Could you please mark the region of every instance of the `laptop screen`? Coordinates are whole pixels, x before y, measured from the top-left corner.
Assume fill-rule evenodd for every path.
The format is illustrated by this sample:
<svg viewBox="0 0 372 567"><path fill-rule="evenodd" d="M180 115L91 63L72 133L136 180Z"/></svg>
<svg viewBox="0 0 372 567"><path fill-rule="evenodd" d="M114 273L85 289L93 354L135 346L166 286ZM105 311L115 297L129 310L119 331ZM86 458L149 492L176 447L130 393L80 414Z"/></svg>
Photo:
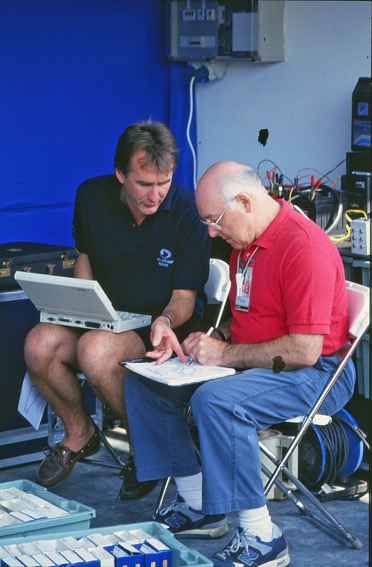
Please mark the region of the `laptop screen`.
<svg viewBox="0 0 372 567"><path fill-rule="evenodd" d="M107 296L97 281L77 278L17 271L14 277L32 302L41 311L46 311L55 314L62 314L85 319L93 318L105 321L114 321L120 319Z"/></svg>

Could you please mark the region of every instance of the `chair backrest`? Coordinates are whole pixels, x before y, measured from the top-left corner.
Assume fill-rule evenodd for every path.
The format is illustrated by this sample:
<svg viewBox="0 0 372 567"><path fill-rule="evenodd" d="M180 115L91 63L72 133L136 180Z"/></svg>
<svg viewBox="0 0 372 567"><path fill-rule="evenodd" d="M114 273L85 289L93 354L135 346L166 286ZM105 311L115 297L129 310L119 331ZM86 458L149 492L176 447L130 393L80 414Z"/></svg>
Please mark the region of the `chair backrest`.
<svg viewBox="0 0 372 567"><path fill-rule="evenodd" d="M354 282L346 281L346 287L348 300L349 318L349 336L354 339L362 336L369 326L370 318L369 308L370 304L370 291L369 287Z"/></svg>
<svg viewBox="0 0 372 567"><path fill-rule="evenodd" d="M210 268L209 277L205 287L205 291L207 298L207 302L212 305L219 304L219 307L216 320L213 326L218 327L223 313L226 302L228 298L231 285L229 275L229 266L225 261L212 258L210 261Z"/></svg>

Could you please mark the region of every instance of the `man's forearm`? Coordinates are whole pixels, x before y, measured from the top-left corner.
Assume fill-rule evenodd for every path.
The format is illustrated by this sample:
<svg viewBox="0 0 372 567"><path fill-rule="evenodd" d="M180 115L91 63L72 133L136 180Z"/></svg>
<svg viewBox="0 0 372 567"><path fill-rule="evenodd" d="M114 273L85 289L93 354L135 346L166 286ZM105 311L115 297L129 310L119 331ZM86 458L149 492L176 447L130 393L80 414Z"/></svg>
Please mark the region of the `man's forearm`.
<svg viewBox="0 0 372 567"><path fill-rule="evenodd" d="M170 301L164 309L163 314L169 317L171 321L172 325L172 329L176 328L180 326L188 320L192 316L195 304L195 299L196 293L191 291L180 294L174 294Z"/></svg>
<svg viewBox="0 0 372 567"><path fill-rule="evenodd" d="M93 279L93 274L88 256L84 253L79 253L74 269L74 277L78 278L89 279Z"/></svg>
<svg viewBox="0 0 372 567"><path fill-rule="evenodd" d="M221 351L220 365L238 368L248 368L252 367L271 368L276 372L285 369L290 370L313 365L321 354L323 339L323 335L289 335L261 343L247 344L226 344L225 348Z"/></svg>

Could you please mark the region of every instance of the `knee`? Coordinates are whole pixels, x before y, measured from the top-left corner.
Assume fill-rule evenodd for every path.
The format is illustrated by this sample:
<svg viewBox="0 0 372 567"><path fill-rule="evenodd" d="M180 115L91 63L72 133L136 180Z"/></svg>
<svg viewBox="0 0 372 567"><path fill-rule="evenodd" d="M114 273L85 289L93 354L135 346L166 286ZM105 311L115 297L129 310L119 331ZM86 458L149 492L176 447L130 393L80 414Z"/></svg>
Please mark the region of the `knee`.
<svg viewBox="0 0 372 567"><path fill-rule="evenodd" d="M59 344L59 340L53 332L52 326L48 324L39 324L30 331L26 338L24 348L24 356L27 367L34 370L38 368L39 365L54 357Z"/></svg>
<svg viewBox="0 0 372 567"><path fill-rule="evenodd" d="M219 389L214 381L209 381L197 389L193 395L190 402L191 409L194 416L197 421L202 420L205 424L209 423L212 428L216 422L237 421L249 423L252 419L250 408L244 404L236 403L233 397L229 396L229 389L224 385Z"/></svg>
<svg viewBox="0 0 372 567"><path fill-rule="evenodd" d="M87 379L92 384L99 384L102 376L115 372L116 366L120 368L110 348L110 341L107 341L107 333L98 331L89 331L80 337L77 347L77 356L79 368L83 372Z"/></svg>

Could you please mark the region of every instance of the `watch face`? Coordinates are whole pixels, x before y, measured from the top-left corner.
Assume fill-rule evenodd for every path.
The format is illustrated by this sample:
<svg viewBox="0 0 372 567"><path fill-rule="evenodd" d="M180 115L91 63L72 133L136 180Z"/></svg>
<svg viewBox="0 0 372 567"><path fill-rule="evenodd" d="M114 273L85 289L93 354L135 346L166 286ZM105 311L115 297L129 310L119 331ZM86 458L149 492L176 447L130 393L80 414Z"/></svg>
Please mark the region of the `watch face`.
<svg viewBox="0 0 372 567"><path fill-rule="evenodd" d="M172 320L170 316L168 315L161 315L167 319L169 329L170 328L172 328Z"/></svg>

